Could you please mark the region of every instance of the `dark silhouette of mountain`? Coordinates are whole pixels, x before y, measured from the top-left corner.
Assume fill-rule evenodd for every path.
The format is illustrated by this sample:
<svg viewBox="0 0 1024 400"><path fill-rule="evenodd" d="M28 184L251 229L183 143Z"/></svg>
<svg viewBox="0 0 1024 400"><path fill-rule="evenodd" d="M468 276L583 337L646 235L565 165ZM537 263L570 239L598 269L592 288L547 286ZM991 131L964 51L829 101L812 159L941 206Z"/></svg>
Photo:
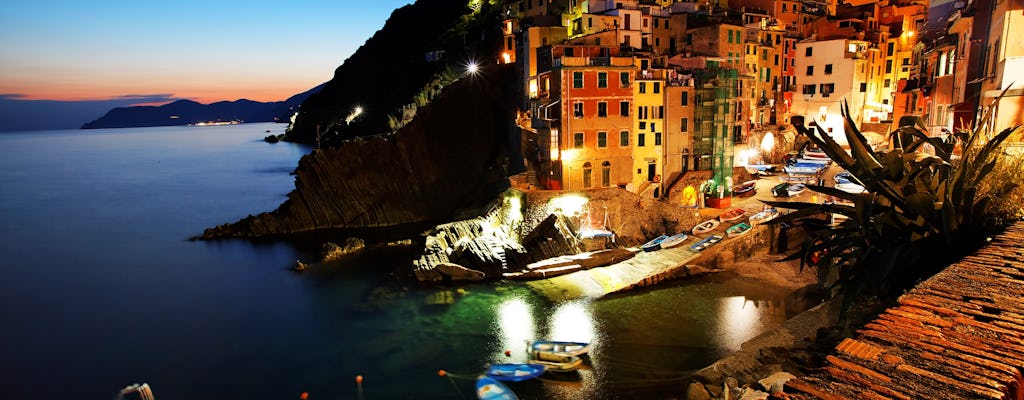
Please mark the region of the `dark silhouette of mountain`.
<svg viewBox="0 0 1024 400"><path fill-rule="evenodd" d="M323 145L335 145L337 141L356 137L383 133L389 131L388 116L399 113L399 108L414 101L414 96L437 74L447 67L461 71L471 59L490 61L496 59L500 35L500 6L481 1L479 10L470 10L465 0L419 0L393 11L383 28L378 31L337 68L332 79L302 104L295 122L288 134L287 140L315 143L318 136L327 140ZM351 123L343 121L356 107L360 107L365 111Z"/></svg>
<svg viewBox="0 0 1024 400"><path fill-rule="evenodd" d="M18 131L79 129L84 122L91 120L115 107L124 107L142 103L160 103L177 100L168 94L155 94L153 95L135 95L103 100L65 101L57 100L30 100L24 99L17 95L0 95L0 132Z"/></svg>
<svg viewBox="0 0 1024 400"><path fill-rule="evenodd" d="M189 100L179 100L160 106L135 106L114 108L100 118L82 125L83 129L139 127L188 125L203 122L227 122L231 121L250 122L286 122L299 104L322 87L322 84L308 91L295 95L284 101L272 102L260 102L244 99L204 104Z"/></svg>

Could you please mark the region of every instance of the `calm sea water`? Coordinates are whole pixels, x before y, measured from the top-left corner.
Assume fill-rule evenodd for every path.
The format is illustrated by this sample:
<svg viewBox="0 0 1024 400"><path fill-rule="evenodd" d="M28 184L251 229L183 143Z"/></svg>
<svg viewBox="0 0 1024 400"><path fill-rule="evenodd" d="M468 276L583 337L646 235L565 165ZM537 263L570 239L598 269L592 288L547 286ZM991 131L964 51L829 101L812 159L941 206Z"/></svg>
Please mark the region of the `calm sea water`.
<svg viewBox="0 0 1024 400"><path fill-rule="evenodd" d="M415 256L411 250L374 250L330 267L300 275L288 270L297 259L314 260L315 247L302 242L187 241L209 227L277 207L294 185L290 173L308 147L286 143L268 144L261 137L284 130L278 123L208 127L174 127L0 134L0 399L110 399L126 384L148 382L159 399L296 399L304 390L313 399L473 399L471 378L488 362L525 361L524 341L536 338L593 341L592 364L573 377L511 386L524 398L593 399L679 397L693 371L735 350L744 341L786 319L780 305L785 292L730 275L670 285L593 302L547 303L519 284L492 284L457 287L454 305L429 305L426 300L439 289L409 287L395 274ZM456 376L439 377L440 368Z"/></svg>

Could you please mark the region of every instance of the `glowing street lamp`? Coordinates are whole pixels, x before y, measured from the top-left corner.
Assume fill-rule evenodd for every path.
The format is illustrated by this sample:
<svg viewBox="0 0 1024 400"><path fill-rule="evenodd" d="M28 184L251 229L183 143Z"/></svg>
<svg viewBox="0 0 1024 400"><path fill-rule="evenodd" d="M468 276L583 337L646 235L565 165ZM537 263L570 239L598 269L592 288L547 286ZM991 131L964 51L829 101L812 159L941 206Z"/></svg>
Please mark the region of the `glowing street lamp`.
<svg viewBox="0 0 1024 400"><path fill-rule="evenodd" d="M363 108L360 106L356 106L349 115L345 118L346 124L350 124L353 120L363 113Z"/></svg>
<svg viewBox="0 0 1024 400"><path fill-rule="evenodd" d="M478 74L479 70L479 66L475 61L471 61L467 64L466 69L466 73L470 75L474 75Z"/></svg>

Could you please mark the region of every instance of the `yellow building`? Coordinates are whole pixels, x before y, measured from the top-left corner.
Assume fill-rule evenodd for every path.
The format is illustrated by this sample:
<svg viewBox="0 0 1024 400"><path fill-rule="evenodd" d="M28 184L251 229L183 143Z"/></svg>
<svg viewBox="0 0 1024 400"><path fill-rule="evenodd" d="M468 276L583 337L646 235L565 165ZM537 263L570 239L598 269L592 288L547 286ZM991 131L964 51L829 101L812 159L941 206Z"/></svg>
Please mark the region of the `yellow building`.
<svg viewBox="0 0 1024 400"><path fill-rule="evenodd" d="M641 70L636 72L633 93L634 108L635 112L633 130L634 145L632 151L633 171L630 189L639 192L645 189L649 184L660 185L664 173L663 150L664 135L666 130L665 119L665 93L666 87L665 70Z"/></svg>

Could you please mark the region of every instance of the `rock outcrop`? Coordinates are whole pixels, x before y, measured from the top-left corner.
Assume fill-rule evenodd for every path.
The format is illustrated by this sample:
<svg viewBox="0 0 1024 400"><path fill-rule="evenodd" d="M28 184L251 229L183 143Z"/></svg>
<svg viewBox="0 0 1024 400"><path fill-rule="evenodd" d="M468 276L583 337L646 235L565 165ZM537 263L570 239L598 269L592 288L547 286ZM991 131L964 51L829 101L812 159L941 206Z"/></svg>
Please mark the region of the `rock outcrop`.
<svg viewBox="0 0 1024 400"><path fill-rule="evenodd" d="M461 212L484 207L508 187L509 158L514 108L510 102L514 71L508 66L488 65L480 75L466 77L450 85L432 104L420 108L416 118L393 135L366 137L343 142L336 148L318 149L301 159L296 170L295 188L277 210L206 230L202 238L255 237L286 234L328 228L372 228L457 219Z"/></svg>

